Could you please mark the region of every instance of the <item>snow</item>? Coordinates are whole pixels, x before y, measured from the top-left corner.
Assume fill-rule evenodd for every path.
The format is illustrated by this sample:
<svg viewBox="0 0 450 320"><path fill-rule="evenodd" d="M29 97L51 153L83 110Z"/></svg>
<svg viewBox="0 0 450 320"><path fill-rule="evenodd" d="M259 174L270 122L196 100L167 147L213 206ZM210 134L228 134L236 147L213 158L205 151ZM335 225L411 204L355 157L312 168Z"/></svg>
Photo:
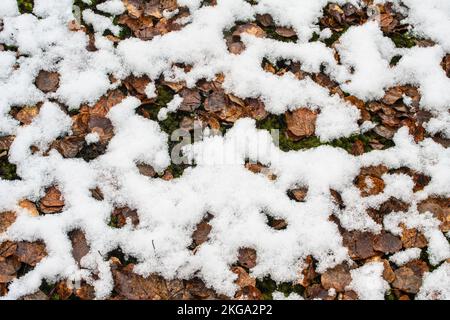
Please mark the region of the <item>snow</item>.
<svg viewBox="0 0 450 320"><path fill-rule="evenodd" d="M395 263L398 266L402 266L412 260L417 259L419 258L421 253L421 249L417 248L410 248L403 251L398 252L393 255L389 258L390 261Z"/></svg>
<svg viewBox="0 0 450 320"><path fill-rule="evenodd" d="M423 284L417 296L417 300L450 300L450 263L444 263L438 268L431 272L424 274Z"/></svg>
<svg viewBox="0 0 450 320"><path fill-rule="evenodd" d="M0 18L2 18L11 16L15 16L19 14L19 11L17 5L17 1L15 0L3 0L0 4Z"/></svg>
<svg viewBox="0 0 450 320"><path fill-rule="evenodd" d="M436 41L436 45L425 48L398 49L381 31L375 20L349 29L341 38L336 48L342 63L337 63L334 50L319 42L308 42L314 32L320 32L317 23L327 0L260 0L254 7L241 0L219 0L217 6L200 8L200 1L179 0L178 4L188 6L192 15L183 29L147 41L131 38L120 42L117 47L102 34L108 30L117 35L120 31L111 18L86 9L82 18L95 29L95 52L86 49L89 39L83 31L70 31L67 23L73 19L71 0L35 0L33 15L19 15L15 1L1 0L0 7L4 27L0 34L0 43L19 48L20 57L9 51L0 51L0 135L16 135L9 152L9 161L17 166L18 181L0 180L0 212L11 210L19 213L16 222L0 236L0 240L44 240L48 254L32 271L11 283L6 299L17 299L36 290L43 279L51 281L67 278L75 281L83 279L95 287L97 299L110 295L113 284L107 253L120 246L123 252L138 259L135 271L143 275L155 272L169 279L198 276L218 292L232 296L236 290L235 275L228 267L236 261L238 248L251 247L257 250L258 263L250 272L255 277L271 276L275 281L296 281L303 260L310 254L317 260L317 271L321 272L350 259L337 227L329 218L335 214L344 229L378 232L382 229L366 212L393 197L411 204L407 212L392 212L384 217L383 225L390 233L401 234L400 223L420 231L427 237L430 262L439 268L425 276L419 298L430 298L438 291L441 298L448 298L449 266L444 261L450 257L450 244L439 228L440 222L430 213L418 213L417 204L430 196L450 197L450 151L430 138L415 144L406 127L399 129L393 139L395 147L354 156L339 148L323 146L306 150L283 152L274 143L268 131L256 129L255 120L241 119L223 136L205 134L204 139L182 149L195 167L186 169L182 177L170 181L142 176L136 167L137 163L149 164L160 174L170 165L168 138L157 122L139 116L135 110L142 102L130 96L111 109L107 116L114 126L114 136L109 143L105 154L89 162L78 159L65 159L56 150L46 151L55 139L70 133L72 120L56 101L74 110L85 104L91 105L116 85L111 83L110 74L120 81L132 74L151 78L144 94L150 99L156 97L155 81L162 75L172 81L185 81L190 88L203 78L211 80L218 74L224 74L224 89L238 97L262 98L269 113L279 114L302 107L318 111L316 134L323 142L370 130L374 124L368 121L359 126L360 110L307 77L299 81L291 72L279 77L261 69L262 58L299 61L304 71L314 73L323 70L347 92L367 101L381 98L389 87L401 84L417 85L422 95L420 107L431 112L433 117L426 126L426 131L450 137L450 81L439 64L450 49L449 38L441 24L448 25L449 1L406 0L414 30ZM252 20L256 13L270 13L278 25L292 27L298 35L298 42L286 43L244 34L240 37L247 48L239 55L229 54L223 39L223 31L233 26L236 21ZM405 174L384 174L385 189L379 194L363 198L353 183L361 168L381 163L394 170L405 166L430 176L432 181L421 191L413 192L414 181ZM352 271L351 288L363 299L383 299L388 287L382 277L383 263L368 263ZM18 207L19 201L26 198L36 202L44 193L45 188L57 183L66 201L61 214L32 217ZM116 229L107 226L110 213L116 206L128 206L138 211L140 225ZM212 214L210 239L193 254L188 248L193 230L207 212ZM71 244L66 233L74 229L83 229L91 249L78 266L71 255ZM38 116L28 126L22 126L8 114L13 106L34 105L43 102ZM60 86L55 93L43 94L33 83L40 70L59 72ZM243 165L249 160L266 165L278 177L273 181L249 171ZM97 5L97 10L113 15L123 12L123 3L111 0ZM287 191L297 186L308 186L306 202L300 203L288 199ZM419 254L418 248L396 253L390 260L400 266ZM176 96L157 116L163 121L170 112L177 112L183 98ZM278 232L268 226L266 214L286 221L289 227ZM341 194L345 208L338 208L330 194L330 188ZM102 201L93 200L89 190L98 186L106 198ZM189 72L173 66L175 62L193 65ZM98 142L99 134L86 135L87 144ZM403 56L395 67L389 67L389 61L396 55ZM319 33L322 39L330 37L330 29ZM300 299L299 295L291 294L288 299ZM282 293L274 293L274 298L283 298ZM32 155L30 146L40 149Z"/></svg>
<svg viewBox="0 0 450 320"><path fill-rule="evenodd" d="M125 12L125 7L122 1L120 0L109 0L104 2L97 5L96 8L101 11L115 16L121 14Z"/></svg>
<svg viewBox="0 0 450 320"><path fill-rule="evenodd" d="M379 262L370 262L361 267L354 269L350 271L352 280L348 288L354 290L358 295L359 299L364 300L383 300L385 296L386 291L389 289L389 285L386 280L384 280L382 276L384 268L383 263Z"/></svg>

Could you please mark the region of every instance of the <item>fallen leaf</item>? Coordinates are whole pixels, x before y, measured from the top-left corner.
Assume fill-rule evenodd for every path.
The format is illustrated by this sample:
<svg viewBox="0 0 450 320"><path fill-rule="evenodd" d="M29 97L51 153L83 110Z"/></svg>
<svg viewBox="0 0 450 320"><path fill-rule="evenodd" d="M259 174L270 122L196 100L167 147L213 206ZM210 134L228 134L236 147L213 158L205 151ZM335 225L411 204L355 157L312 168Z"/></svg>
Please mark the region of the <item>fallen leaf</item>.
<svg viewBox="0 0 450 320"><path fill-rule="evenodd" d="M83 231L79 229L76 229L69 232L69 238L72 244L72 254L75 260L80 265L81 260L85 255L89 253L90 249L89 245L86 239L85 235Z"/></svg>
<svg viewBox="0 0 450 320"><path fill-rule="evenodd" d="M408 293L414 294L418 293L422 284L422 279L415 274L413 270L407 267L402 267L394 271L395 275L395 279L392 284L393 287Z"/></svg>
<svg viewBox="0 0 450 320"><path fill-rule="evenodd" d="M246 268L250 269L256 266L257 254L255 249L251 248L240 248L238 252L238 260L239 264Z"/></svg>
<svg viewBox="0 0 450 320"><path fill-rule="evenodd" d="M4 232L15 222L16 218L15 212L7 211L5 212L1 212L0 215L0 234Z"/></svg>
<svg viewBox="0 0 450 320"><path fill-rule="evenodd" d="M297 36L296 32L291 28L281 27L276 27L275 30L276 33L281 36L287 38L289 38Z"/></svg>
<svg viewBox="0 0 450 320"><path fill-rule="evenodd" d="M36 264L40 262L47 254L45 244L41 241L31 242L25 241L21 241L17 243L16 255L19 261L27 264L31 266L36 266Z"/></svg>
<svg viewBox="0 0 450 320"><path fill-rule="evenodd" d="M345 264L340 264L333 268L326 270L321 276L321 283L323 288L327 290L333 288L338 292L344 292L346 287L349 285L352 279L348 266Z"/></svg>
<svg viewBox="0 0 450 320"><path fill-rule="evenodd" d="M233 32L233 36L239 37L242 33L247 33L259 38L263 38L266 37L266 32L261 28L257 25L252 23L248 23L248 24L239 25L235 31Z"/></svg>
<svg viewBox="0 0 450 320"><path fill-rule="evenodd" d="M15 119L26 125L30 124L33 120L39 113L39 107L37 106L27 106L22 108L21 108L19 112L15 115Z"/></svg>
<svg viewBox="0 0 450 320"><path fill-rule="evenodd" d="M375 251L373 249L373 244L374 234L367 232L353 231L349 232L347 231L343 233L343 243L348 249L350 257L355 260L366 259L376 255Z"/></svg>
<svg viewBox="0 0 450 320"><path fill-rule="evenodd" d="M383 192L385 186L384 181L380 178L374 176L366 175L361 175L356 178L357 182L356 184L359 189L361 193L361 196L364 197L376 195L382 192Z"/></svg>
<svg viewBox="0 0 450 320"><path fill-rule="evenodd" d="M19 202L19 206L24 209L25 209L28 214L34 217L40 216L37 208L36 205L32 202L28 200L22 200Z"/></svg>
<svg viewBox="0 0 450 320"><path fill-rule="evenodd" d="M9 257L5 259L4 258L0 258L0 283L7 283L15 279L16 277L16 273L20 268L21 264L20 263L17 259L16 257Z"/></svg>
<svg viewBox="0 0 450 320"><path fill-rule="evenodd" d="M50 72L42 70L41 70L35 80L36 87L45 93L54 92L58 89L59 83L59 74L55 72Z"/></svg>
<svg viewBox="0 0 450 320"><path fill-rule="evenodd" d="M401 235L401 239L403 246L405 249L410 248L423 248L425 247L429 244L423 234L418 231L418 230L413 228L409 229L402 225L403 230Z"/></svg>
<svg viewBox="0 0 450 320"><path fill-rule="evenodd" d="M52 186L46 190L46 194L40 199L39 204L39 210L46 214L52 214L61 212L64 206L64 199L61 193L56 187Z"/></svg>
<svg viewBox="0 0 450 320"><path fill-rule="evenodd" d="M400 251L402 248L402 243L400 238L391 234L391 233L382 232L381 234L375 235L374 240L374 250L382 252L387 254L388 253L394 253Z"/></svg>
<svg viewBox="0 0 450 320"><path fill-rule="evenodd" d="M288 112L285 114L286 118L287 127L290 133L296 138L300 139L314 135L315 129L315 125L317 117L317 113L306 108L301 108L292 112Z"/></svg>

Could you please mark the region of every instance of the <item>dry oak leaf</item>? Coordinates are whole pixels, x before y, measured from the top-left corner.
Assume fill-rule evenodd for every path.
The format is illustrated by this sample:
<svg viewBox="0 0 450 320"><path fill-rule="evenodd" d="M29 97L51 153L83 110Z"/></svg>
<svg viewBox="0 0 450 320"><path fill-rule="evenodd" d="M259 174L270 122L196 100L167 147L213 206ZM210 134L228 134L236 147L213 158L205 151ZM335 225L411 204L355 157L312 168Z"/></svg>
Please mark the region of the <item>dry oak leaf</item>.
<svg viewBox="0 0 450 320"><path fill-rule="evenodd" d="M31 242L25 241L21 241L17 243L16 255L20 262L26 263L31 266L34 266L42 260L47 254L45 244L41 241Z"/></svg>
<svg viewBox="0 0 450 320"><path fill-rule="evenodd" d="M251 248L240 248L238 252L238 258L239 264L246 268L250 269L256 266L257 254L255 249Z"/></svg>
<svg viewBox="0 0 450 320"><path fill-rule="evenodd" d="M395 279L392 284L393 287L406 292L414 294L418 293L422 284L422 278L417 275L414 272L411 268L405 267L401 267L395 271Z"/></svg>
<svg viewBox="0 0 450 320"><path fill-rule="evenodd" d="M324 289L329 289L334 288L338 292L344 292L346 287L349 285L352 279L348 266L344 264L340 264L333 268L326 270L321 276L321 283Z"/></svg>
<svg viewBox="0 0 450 320"><path fill-rule="evenodd" d="M39 203L39 207L42 212L46 214L52 214L56 213L61 212L64 206L64 199L61 193L56 187L52 186L52 187L48 188L45 195L41 198Z"/></svg>
<svg viewBox="0 0 450 320"><path fill-rule="evenodd" d="M317 117L317 113L316 112L306 108L301 108L292 112L288 112L285 114L288 131L295 137L299 139L307 137L314 135L315 129L315 125Z"/></svg>
<svg viewBox="0 0 450 320"><path fill-rule="evenodd" d="M73 294L74 290L73 286L69 286L67 281L59 281L55 287L56 292L58 295L60 300L65 300L69 299L72 294Z"/></svg>

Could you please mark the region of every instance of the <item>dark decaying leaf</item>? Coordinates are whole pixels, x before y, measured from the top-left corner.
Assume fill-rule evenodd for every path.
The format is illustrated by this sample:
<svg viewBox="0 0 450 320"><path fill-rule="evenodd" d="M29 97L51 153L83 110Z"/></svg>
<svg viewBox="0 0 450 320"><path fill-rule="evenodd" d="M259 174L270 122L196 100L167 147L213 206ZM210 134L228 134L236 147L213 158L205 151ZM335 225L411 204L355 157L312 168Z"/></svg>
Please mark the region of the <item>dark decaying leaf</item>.
<svg viewBox="0 0 450 320"><path fill-rule="evenodd" d="M42 70L41 70L35 80L36 87L45 93L51 92L55 92L57 89L59 85L59 74L55 72L50 72Z"/></svg>
<svg viewBox="0 0 450 320"><path fill-rule="evenodd" d="M329 269L322 274L321 279L321 283L324 289L329 289L334 288L337 292L341 292L345 291L345 289L350 283L352 279L348 266L345 264L340 264L333 268Z"/></svg>
<svg viewBox="0 0 450 320"><path fill-rule="evenodd" d="M54 185L46 190L45 196L41 198L39 202L39 210L46 214L52 214L56 213L61 212L64 206L64 199L60 191L59 191Z"/></svg>
<svg viewBox="0 0 450 320"><path fill-rule="evenodd" d="M246 268L250 269L256 266L257 254L255 249L251 248L240 248L238 252L238 258L239 264Z"/></svg>
<svg viewBox="0 0 450 320"><path fill-rule="evenodd" d="M71 240L72 246L72 254L75 260L79 265L81 260L88 253L90 249L90 248L83 231L79 229L76 229L69 232L69 239Z"/></svg>

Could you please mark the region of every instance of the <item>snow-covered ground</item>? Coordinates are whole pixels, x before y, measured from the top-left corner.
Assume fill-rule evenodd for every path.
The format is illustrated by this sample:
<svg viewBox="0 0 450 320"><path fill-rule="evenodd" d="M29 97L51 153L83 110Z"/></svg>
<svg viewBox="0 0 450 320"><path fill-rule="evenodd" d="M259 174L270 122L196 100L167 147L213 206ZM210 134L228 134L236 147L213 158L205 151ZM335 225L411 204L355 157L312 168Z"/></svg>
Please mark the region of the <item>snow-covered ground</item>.
<svg viewBox="0 0 450 320"><path fill-rule="evenodd" d="M118 247L138 260L134 271L143 275L158 273L168 279L198 276L219 293L232 296L238 287L229 266L236 261L239 248L250 247L257 251L257 265L250 271L253 277L269 276L279 282L296 281L304 259L311 254L317 261L317 271L321 272L350 259L336 224L328 218L334 214L345 229L378 232L383 228L399 236L402 224L420 230L427 239L430 264L440 267L425 276L418 298L432 298L438 291L441 299L450 299L450 265L444 261L450 258L449 235L439 229L440 221L430 213L418 213L417 204L431 196L446 198L450 197L450 151L430 138L416 143L406 127L399 129L393 138L395 147L354 156L341 149L328 146L285 152L277 147L268 131L257 129L253 119L239 119L224 136L209 136L184 148L185 155L196 163L179 178L168 181L146 177L139 173L135 163L149 164L160 174L171 164L167 137L157 122L140 116L134 111L142 104L136 97L127 97L107 113L115 132L105 153L90 162L62 157L56 150L44 153L56 138L71 133L72 118L59 104L74 110L85 104L92 105L129 75L146 75L152 80L145 91L149 99L155 95L154 83L161 75L173 82L185 81L188 87L194 87L199 79L213 80L218 73L224 76L223 88L238 98L261 98L268 113L279 114L305 107L318 111L315 133L323 142L364 132L372 123L357 124L361 116L358 108L310 79L299 80L291 72L281 76L265 72L260 61L283 59L300 62L304 72L318 73L322 70L346 92L364 101L381 100L389 87L409 84L418 87L421 95L420 107L432 114L425 128L428 133L450 138L450 81L440 64L445 55L450 53L450 0L394 0L394 5L406 15L413 32L435 43L427 47L398 48L381 30L376 16L359 26L350 26L334 49L309 40L318 29L317 23L327 0L258 0L256 6L242 0L218 0L217 5L200 7L201 0L178 0L178 4L189 7L190 15L181 22L183 28L146 41L131 37L116 45L102 33L107 30L117 37L122 29L111 18L88 9L82 12L83 21L94 28L96 52L85 49L90 40L83 31L69 29L69 22L74 19L72 0L34 0L34 14L20 14L15 0L0 0L0 17L3 21L0 43L16 48L20 55L8 50L0 51L0 134L16 136L9 150L9 161L16 165L20 181L0 180L0 211L15 211L18 219L0 236L0 241L44 241L48 255L31 271L11 283L5 299L14 299L35 292L43 279L54 281L58 279L84 280L94 286L97 298L107 298L114 286L107 253ZM299 38L297 42L287 43L247 34L241 36L246 49L239 55L229 53L222 34L238 21L252 21L255 15L269 13L278 25L293 28ZM364 197L353 183L361 168L381 164L390 169L407 167L431 177L430 183L422 190L414 192L412 177L401 173L385 173L383 193ZM389 287L382 277L383 263L374 261L351 271L352 281L349 286L362 299L383 299ZM60 214L32 216L18 204L24 199L38 201L48 186L57 185L64 199L64 209ZM111 211L119 205L137 209L140 225L114 229L107 225ZM381 226L366 213L367 208L376 208L392 197L410 204L408 211L388 213ZM194 253L188 249L193 231L207 212L213 215L209 239ZM82 229L91 247L79 266L72 256L68 231ZM42 103L39 113L29 125L22 125L9 114L12 107ZM41 70L56 72L60 75L58 91L43 93L33 82ZM243 166L249 160L265 165L276 175L275 181L251 172ZM114 16L126 11L121 1L113 0L98 5L98 10ZM399 266L418 256L420 252L411 248L390 258ZM306 202L295 202L288 197L287 191L299 186L308 187ZM278 232L267 225L266 214L287 221L287 228ZM180 107L181 98L177 95L158 116L162 120ZM339 208L329 190L339 191L346 208ZM105 198L101 202L93 198L90 189L101 189ZM358 0L338 0L338 4L364 5ZM85 137L89 144L99 140L96 133ZM394 67L389 62L396 56L402 56ZM189 72L174 63L190 64Z"/></svg>

